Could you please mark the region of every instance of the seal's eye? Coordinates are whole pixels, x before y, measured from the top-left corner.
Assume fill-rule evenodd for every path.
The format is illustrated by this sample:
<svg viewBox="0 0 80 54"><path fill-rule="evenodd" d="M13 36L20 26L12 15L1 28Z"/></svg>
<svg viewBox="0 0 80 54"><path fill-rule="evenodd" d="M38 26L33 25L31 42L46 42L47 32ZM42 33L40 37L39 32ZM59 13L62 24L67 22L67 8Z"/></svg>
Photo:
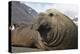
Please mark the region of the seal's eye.
<svg viewBox="0 0 80 54"><path fill-rule="evenodd" d="M53 13L49 13L49 17L50 15L51 17L55 15Z"/></svg>

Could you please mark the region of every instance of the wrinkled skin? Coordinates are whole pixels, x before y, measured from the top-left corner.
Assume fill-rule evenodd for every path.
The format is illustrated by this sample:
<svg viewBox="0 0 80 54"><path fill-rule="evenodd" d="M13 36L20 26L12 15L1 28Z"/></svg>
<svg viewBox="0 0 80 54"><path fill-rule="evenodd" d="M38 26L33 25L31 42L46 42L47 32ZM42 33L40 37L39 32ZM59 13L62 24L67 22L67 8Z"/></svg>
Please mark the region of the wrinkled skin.
<svg viewBox="0 0 80 54"><path fill-rule="evenodd" d="M68 16L67 16L55 9L49 9L45 12L41 13L38 14L37 19L33 26L33 29L39 32L43 40L46 47L44 47L49 49L50 50L54 49L52 50L57 49L57 50L60 49L77 49L78 47L77 43L78 45L77 41L78 43L78 30L77 32L78 28Z"/></svg>

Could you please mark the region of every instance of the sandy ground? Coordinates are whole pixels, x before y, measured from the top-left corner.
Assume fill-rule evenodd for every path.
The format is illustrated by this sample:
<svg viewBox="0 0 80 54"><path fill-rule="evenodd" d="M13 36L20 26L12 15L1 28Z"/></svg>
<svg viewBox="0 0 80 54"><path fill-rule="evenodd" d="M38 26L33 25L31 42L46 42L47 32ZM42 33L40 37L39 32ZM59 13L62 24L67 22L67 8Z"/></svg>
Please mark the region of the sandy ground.
<svg viewBox="0 0 80 54"><path fill-rule="evenodd" d="M42 49L32 48L20 47L12 47L12 53L16 53L25 52L32 52L43 51Z"/></svg>

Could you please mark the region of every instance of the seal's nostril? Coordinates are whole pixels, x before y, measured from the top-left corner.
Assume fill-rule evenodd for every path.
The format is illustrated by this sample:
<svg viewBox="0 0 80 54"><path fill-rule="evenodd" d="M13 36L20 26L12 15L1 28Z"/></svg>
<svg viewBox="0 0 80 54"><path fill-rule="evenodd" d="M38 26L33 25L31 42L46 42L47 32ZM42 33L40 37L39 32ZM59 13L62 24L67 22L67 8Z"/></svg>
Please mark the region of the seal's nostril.
<svg viewBox="0 0 80 54"><path fill-rule="evenodd" d="M49 17L50 15L51 17L55 15L53 13L49 13Z"/></svg>

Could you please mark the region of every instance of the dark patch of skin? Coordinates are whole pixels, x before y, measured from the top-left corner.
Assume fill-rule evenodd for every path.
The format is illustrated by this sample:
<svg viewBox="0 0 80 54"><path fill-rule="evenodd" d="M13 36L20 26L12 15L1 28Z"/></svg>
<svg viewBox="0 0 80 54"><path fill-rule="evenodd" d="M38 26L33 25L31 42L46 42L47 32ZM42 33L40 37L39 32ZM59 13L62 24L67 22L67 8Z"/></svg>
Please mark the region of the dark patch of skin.
<svg viewBox="0 0 80 54"><path fill-rule="evenodd" d="M55 15L52 13L50 13L49 16L52 17Z"/></svg>

